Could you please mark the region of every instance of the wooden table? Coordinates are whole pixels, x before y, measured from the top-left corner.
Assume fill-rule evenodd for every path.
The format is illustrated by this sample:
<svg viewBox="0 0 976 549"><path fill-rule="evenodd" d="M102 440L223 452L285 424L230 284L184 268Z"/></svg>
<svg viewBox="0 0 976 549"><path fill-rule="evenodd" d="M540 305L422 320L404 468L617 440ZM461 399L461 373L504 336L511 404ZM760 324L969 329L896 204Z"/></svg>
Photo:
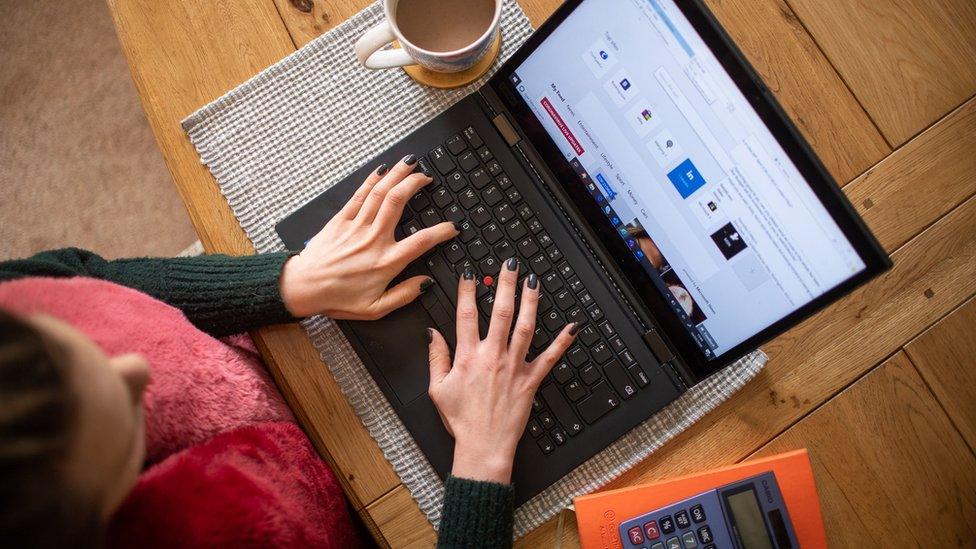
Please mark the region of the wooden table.
<svg viewBox="0 0 976 549"><path fill-rule="evenodd" d="M976 2L959 0L707 0L710 7L748 56L894 259L893 270L765 347L772 359L761 375L718 409L609 486L618 487L684 473L796 447L811 448L831 544L884 546L973 544L976 537L976 305L976 74ZM209 253L249 254L254 252L213 180L179 126L179 120L363 8L367 0L108 0L123 49L153 132L201 240ZM339 475L347 495L382 546L430 546L436 535L342 395L298 325L262 329L255 337L278 385L320 453ZM554 546L555 519L520 540L519 546ZM558 3L554 0L521 0L533 24L538 26ZM575 533L571 523L562 540L571 546Z"/></svg>

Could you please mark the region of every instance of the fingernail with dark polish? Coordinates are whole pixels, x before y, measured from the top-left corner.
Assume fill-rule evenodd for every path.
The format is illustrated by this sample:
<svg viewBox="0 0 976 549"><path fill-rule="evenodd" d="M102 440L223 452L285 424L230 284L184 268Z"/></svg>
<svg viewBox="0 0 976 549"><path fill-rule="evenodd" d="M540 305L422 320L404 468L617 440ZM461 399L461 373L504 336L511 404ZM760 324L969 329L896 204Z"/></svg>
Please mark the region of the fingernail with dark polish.
<svg viewBox="0 0 976 549"><path fill-rule="evenodd" d="M466 267L463 273L463 276L464 280L473 280L474 278L474 273L471 267Z"/></svg>
<svg viewBox="0 0 976 549"><path fill-rule="evenodd" d="M420 292L423 293L433 285L434 283L433 279L429 278L426 278L420 285Z"/></svg>
<svg viewBox="0 0 976 549"><path fill-rule="evenodd" d="M376 170L376 174L380 176L384 175L388 171L388 167L387 164L383 163Z"/></svg>
<svg viewBox="0 0 976 549"><path fill-rule="evenodd" d="M537 289L538 285L538 280L537 276L533 273L528 276L527 281L527 287L533 290Z"/></svg>
<svg viewBox="0 0 976 549"><path fill-rule="evenodd" d="M580 323L578 322L574 322L571 327L569 333L571 335L575 336L579 331L581 327Z"/></svg>
<svg viewBox="0 0 976 549"><path fill-rule="evenodd" d="M464 221L463 219L459 221L454 221L453 224L454 228L460 233L463 229L462 224L463 226Z"/></svg>
<svg viewBox="0 0 976 549"><path fill-rule="evenodd" d="M413 165L417 162L417 158L415 154L411 154L406 156L402 159L403 163L409 166Z"/></svg>
<svg viewBox="0 0 976 549"><path fill-rule="evenodd" d="M506 262L506 266L509 271L516 271L518 268L519 261L516 257L512 257Z"/></svg>
<svg viewBox="0 0 976 549"><path fill-rule="evenodd" d="M428 344L432 342L433 338L433 330L432 328L428 328L425 330L426 334L426 341Z"/></svg>

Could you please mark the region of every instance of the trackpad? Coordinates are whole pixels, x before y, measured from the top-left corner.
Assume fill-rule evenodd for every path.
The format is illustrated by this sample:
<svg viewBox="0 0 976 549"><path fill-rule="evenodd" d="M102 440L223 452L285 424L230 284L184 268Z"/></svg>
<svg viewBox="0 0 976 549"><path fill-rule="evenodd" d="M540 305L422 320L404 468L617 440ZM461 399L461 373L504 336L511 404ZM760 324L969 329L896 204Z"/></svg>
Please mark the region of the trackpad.
<svg viewBox="0 0 976 549"><path fill-rule="evenodd" d="M347 321L347 325L352 328L364 350L369 354L376 369L380 371L402 405L409 403L427 392L429 379L428 350L425 335L425 329L433 325L433 321L421 305L415 302L396 311L379 320L373 321Z"/></svg>

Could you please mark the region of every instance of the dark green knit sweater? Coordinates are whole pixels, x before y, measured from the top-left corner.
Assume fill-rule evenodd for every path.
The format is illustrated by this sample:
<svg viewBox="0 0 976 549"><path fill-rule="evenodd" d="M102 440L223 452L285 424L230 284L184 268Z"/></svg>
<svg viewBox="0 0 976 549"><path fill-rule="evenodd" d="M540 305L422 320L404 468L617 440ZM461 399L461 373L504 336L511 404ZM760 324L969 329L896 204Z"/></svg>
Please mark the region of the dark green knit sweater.
<svg viewBox="0 0 976 549"><path fill-rule="evenodd" d="M278 284L281 270L289 254L279 253L240 257L218 255L165 259L144 258L108 261L90 252L70 248L41 253L26 259L0 262L0 282L29 276L60 277L82 276L106 280L138 290L180 309L195 326L208 333L218 337L294 320L282 302ZM510 547L512 543L513 511L513 491L512 486L448 477L438 540L438 547Z"/></svg>

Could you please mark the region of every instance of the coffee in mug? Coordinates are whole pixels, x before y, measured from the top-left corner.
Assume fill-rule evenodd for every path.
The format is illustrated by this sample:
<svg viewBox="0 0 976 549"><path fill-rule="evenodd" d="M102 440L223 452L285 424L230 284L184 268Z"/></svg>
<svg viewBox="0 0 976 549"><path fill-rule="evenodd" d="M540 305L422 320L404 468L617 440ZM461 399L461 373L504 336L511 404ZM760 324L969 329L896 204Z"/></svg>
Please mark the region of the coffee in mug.
<svg viewBox="0 0 976 549"><path fill-rule="evenodd" d="M386 19L365 33L355 44L356 57L365 68L379 69L418 64L433 71L446 73L463 71L475 65L489 50L498 36L500 16L503 0L384 0L383 6ZM396 40L400 48L382 49Z"/></svg>

